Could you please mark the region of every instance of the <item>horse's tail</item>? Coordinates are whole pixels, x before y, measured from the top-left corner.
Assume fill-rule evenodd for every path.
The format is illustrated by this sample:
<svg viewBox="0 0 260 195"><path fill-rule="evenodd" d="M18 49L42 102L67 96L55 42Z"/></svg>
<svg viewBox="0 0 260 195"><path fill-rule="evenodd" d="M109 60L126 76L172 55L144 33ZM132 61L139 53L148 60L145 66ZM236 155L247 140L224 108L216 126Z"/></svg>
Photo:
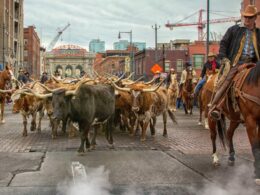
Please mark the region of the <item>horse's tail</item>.
<svg viewBox="0 0 260 195"><path fill-rule="evenodd" d="M177 124L178 123L175 116L171 110L169 109L167 109L169 117L170 117L173 122Z"/></svg>
<svg viewBox="0 0 260 195"><path fill-rule="evenodd" d="M221 143L223 146L226 151L225 137L226 139L226 127L225 116L223 115L221 115L221 119L217 121L217 129L218 133Z"/></svg>

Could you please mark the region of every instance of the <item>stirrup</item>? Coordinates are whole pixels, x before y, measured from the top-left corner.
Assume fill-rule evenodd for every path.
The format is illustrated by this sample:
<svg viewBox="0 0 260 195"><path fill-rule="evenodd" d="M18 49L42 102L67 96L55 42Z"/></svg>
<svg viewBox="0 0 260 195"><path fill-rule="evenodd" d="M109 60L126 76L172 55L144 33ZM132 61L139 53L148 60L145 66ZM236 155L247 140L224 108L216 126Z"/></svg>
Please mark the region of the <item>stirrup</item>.
<svg viewBox="0 0 260 195"><path fill-rule="evenodd" d="M214 121L215 119L216 121L221 119L221 115L219 111L215 110L213 110L210 114L210 115Z"/></svg>

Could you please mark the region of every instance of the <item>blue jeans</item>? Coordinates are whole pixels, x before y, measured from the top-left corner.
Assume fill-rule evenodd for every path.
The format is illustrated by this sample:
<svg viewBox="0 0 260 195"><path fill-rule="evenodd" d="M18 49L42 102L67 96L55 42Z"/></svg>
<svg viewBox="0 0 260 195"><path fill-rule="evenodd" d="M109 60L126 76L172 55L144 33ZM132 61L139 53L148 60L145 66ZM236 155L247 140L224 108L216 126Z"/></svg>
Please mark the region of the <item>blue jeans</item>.
<svg viewBox="0 0 260 195"><path fill-rule="evenodd" d="M195 89L195 94L198 94L201 89L206 82L206 77L202 77L204 78L200 80L197 85Z"/></svg>

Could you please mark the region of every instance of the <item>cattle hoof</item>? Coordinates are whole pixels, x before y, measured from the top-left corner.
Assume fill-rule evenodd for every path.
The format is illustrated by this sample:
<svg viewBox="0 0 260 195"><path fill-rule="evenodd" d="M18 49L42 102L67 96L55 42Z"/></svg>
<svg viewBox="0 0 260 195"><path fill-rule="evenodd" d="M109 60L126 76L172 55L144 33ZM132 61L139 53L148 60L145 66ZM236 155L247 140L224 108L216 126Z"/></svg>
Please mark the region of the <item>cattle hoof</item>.
<svg viewBox="0 0 260 195"><path fill-rule="evenodd" d="M109 149L115 149L115 148L114 144L110 144L109 147Z"/></svg>
<svg viewBox="0 0 260 195"><path fill-rule="evenodd" d="M96 145L91 145L90 148L90 150L95 150L96 149Z"/></svg>
<svg viewBox="0 0 260 195"><path fill-rule="evenodd" d="M39 127L37 130L38 133L41 133L41 129Z"/></svg>
<svg viewBox="0 0 260 195"><path fill-rule="evenodd" d="M198 125L202 125L202 123L200 122L198 122Z"/></svg>
<svg viewBox="0 0 260 195"><path fill-rule="evenodd" d="M230 166L234 166L235 162L235 161L228 160L228 165Z"/></svg>
<svg viewBox="0 0 260 195"><path fill-rule="evenodd" d="M163 137L167 138L168 136L168 134L163 134Z"/></svg>
<svg viewBox="0 0 260 195"><path fill-rule="evenodd" d="M52 139L56 139L58 137L56 135L52 135Z"/></svg>
<svg viewBox="0 0 260 195"><path fill-rule="evenodd" d="M147 140L145 138L141 138L141 142L145 142Z"/></svg>
<svg viewBox="0 0 260 195"><path fill-rule="evenodd" d="M84 156L85 154L85 152L78 152L78 154L77 152L78 156Z"/></svg>
<svg viewBox="0 0 260 195"><path fill-rule="evenodd" d="M1 120L0 124L4 124L5 122L5 120Z"/></svg>
<svg viewBox="0 0 260 195"><path fill-rule="evenodd" d="M256 186L257 185L259 185L260 187L260 179L255 179Z"/></svg>
<svg viewBox="0 0 260 195"><path fill-rule="evenodd" d="M22 136L23 134L23 137L25 137L27 136L27 132L23 132Z"/></svg>

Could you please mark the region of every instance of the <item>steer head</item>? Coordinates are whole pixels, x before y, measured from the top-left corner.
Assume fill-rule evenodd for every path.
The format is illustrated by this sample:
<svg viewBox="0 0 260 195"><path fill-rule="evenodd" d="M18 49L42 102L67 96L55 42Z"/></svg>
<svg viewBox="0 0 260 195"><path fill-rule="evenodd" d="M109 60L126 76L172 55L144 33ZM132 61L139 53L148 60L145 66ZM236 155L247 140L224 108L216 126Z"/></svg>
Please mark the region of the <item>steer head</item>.
<svg viewBox="0 0 260 195"><path fill-rule="evenodd" d="M164 81L161 81L161 83L155 87L147 88L147 86L143 84L139 84L133 85L129 87L125 87L123 88L118 86L114 83L112 81L112 85L116 88L116 90L129 92L131 94L132 106L132 111L134 112L138 112L142 109L147 110L149 109L149 103L151 99L151 92L153 92L157 91Z"/></svg>
<svg viewBox="0 0 260 195"><path fill-rule="evenodd" d="M53 115L54 119L58 119L60 120L65 119L69 112L69 103L72 94L67 94L67 91L64 89L59 89L52 92L52 99Z"/></svg>

